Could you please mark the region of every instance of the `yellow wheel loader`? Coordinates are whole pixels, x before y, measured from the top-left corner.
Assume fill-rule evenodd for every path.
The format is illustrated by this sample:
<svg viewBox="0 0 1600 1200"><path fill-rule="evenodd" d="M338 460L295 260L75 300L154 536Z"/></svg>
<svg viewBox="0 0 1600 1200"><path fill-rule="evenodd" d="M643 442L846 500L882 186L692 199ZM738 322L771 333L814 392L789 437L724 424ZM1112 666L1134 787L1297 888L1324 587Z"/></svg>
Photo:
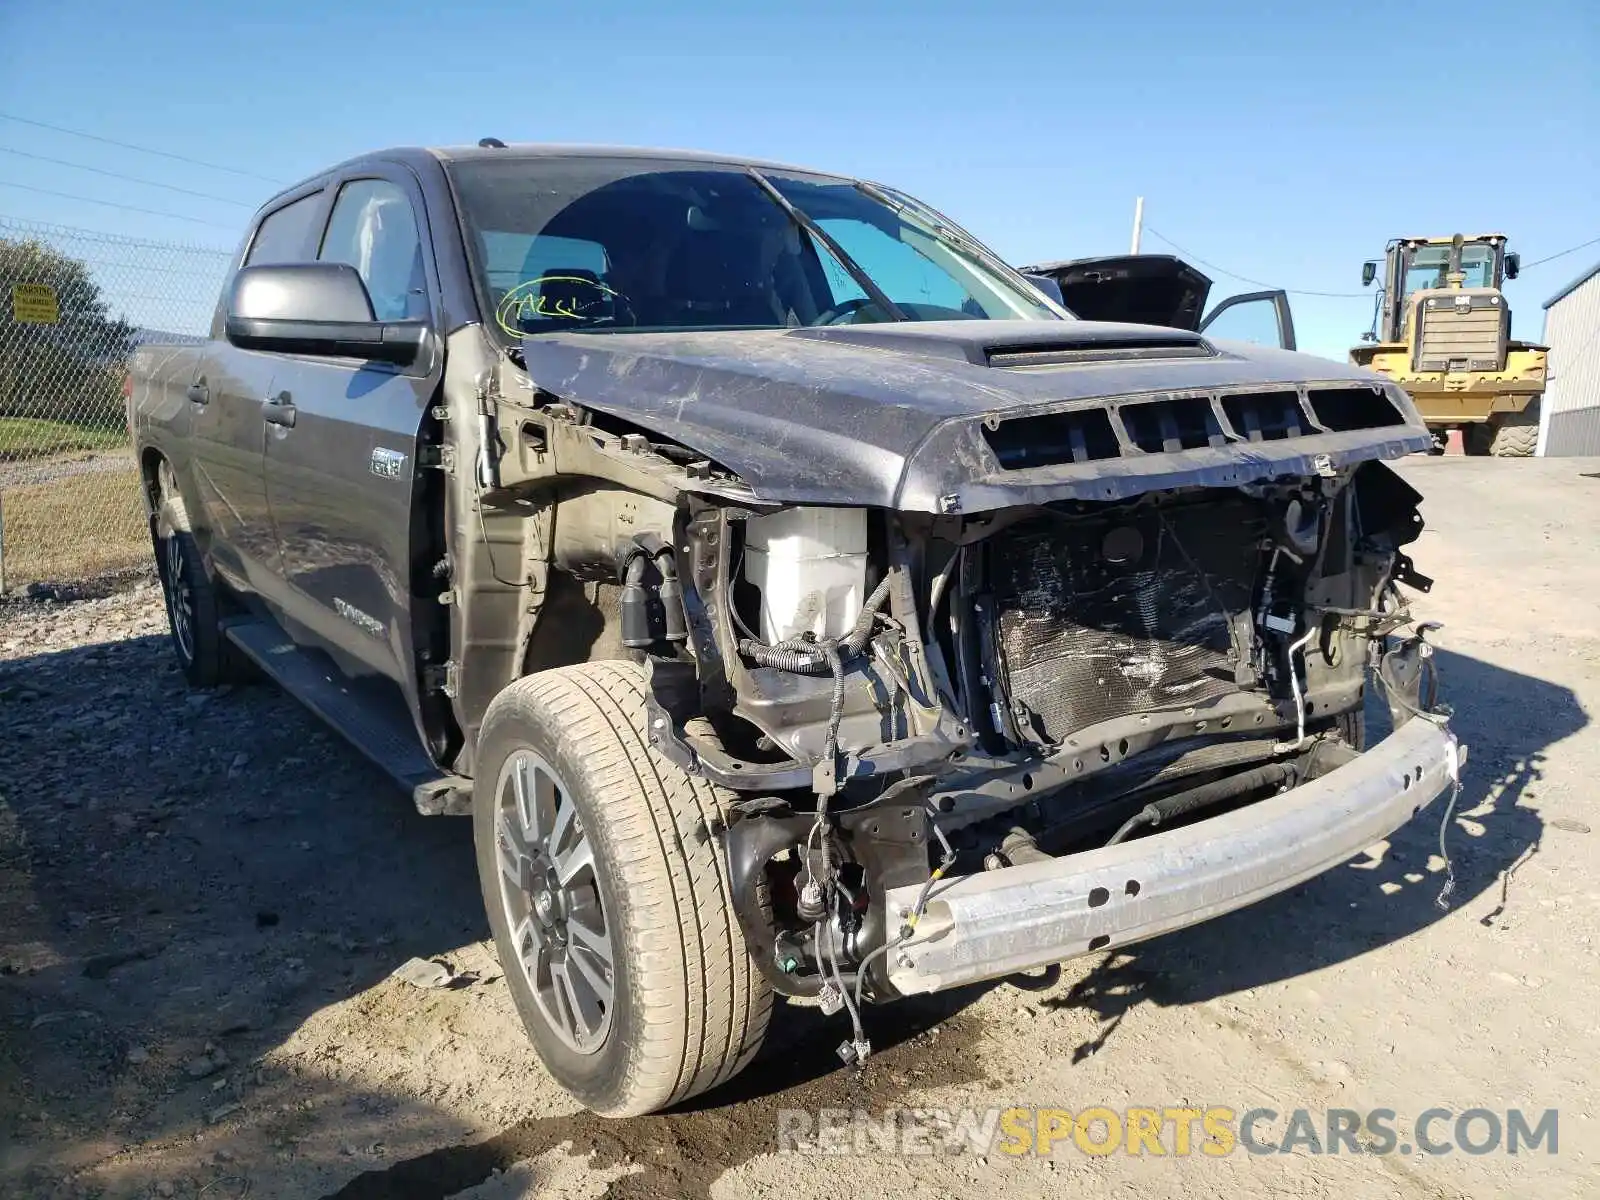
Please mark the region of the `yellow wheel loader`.
<svg viewBox="0 0 1600 1200"><path fill-rule="evenodd" d="M1467 454L1524 457L1533 455L1537 440L1539 401L1545 386L1547 347L1510 339L1511 315L1500 285L1518 274L1519 256L1507 252L1504 234L1394 239L1386 247L1383 284L1375 305L1373 327L1349 356L1353 362L1391 377L1410 394L1442 451L1449 430L1460 429ZM1363 286L1373 283L1379 264L1374 261L1363 264Z"/></svg>

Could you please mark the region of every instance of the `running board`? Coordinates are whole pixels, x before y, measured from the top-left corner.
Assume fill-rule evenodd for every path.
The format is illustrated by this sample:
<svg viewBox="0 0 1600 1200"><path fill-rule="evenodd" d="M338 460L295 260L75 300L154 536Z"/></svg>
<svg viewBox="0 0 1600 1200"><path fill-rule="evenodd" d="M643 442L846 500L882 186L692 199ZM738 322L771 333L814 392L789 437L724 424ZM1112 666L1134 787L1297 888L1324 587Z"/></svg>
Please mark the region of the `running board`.
<svg viewBox="0 0 1600 1200"><path fill-rule="evenodd" d="M296 646L274 623L244 616L223 622L222 633L265 674L346 739L409 792L422 815L465 815L470 813L472 781L443 771L431 761L412 727L397 713L393 719L362 700L326 658Z"/></svg>

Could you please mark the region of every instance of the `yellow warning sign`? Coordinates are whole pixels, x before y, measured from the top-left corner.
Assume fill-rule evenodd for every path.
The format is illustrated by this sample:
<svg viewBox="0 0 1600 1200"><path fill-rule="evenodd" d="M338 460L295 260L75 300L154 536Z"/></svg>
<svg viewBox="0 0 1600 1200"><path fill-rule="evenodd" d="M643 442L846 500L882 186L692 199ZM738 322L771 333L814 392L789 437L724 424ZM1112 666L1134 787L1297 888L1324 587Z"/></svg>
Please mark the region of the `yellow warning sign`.
<svg viewBox="0 0 1600 1200"><path fill-rule="evenodd" d="M12 309L15 320L19 323L54 325L59 323L59 309L57 296L53 288L45 284L17 283L12 285Z"/></svg>

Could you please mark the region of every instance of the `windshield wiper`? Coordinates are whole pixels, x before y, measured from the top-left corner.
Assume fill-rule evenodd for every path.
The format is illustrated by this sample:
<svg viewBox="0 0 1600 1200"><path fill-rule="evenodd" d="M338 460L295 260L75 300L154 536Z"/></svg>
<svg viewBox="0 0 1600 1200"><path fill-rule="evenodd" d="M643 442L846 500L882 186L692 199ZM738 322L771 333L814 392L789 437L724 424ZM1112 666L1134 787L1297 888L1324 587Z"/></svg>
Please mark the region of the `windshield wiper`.
<svg viewBox="0 0 1600 1200"><path fill-rule="evenodd" d="M822 229L806 214L794 205L768 180L755 168L747 168L749 174L766 195L780 208L799 229L824 246L874 304L881 309L894 321L908 321L908 317L826 231Z"/></svg>

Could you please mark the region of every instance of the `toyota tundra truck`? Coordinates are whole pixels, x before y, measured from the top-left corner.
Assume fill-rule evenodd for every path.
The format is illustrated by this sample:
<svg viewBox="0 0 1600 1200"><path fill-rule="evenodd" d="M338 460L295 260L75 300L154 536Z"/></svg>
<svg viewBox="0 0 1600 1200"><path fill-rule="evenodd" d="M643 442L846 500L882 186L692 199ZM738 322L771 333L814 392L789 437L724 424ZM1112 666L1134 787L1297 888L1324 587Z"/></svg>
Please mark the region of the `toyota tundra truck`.
<svg viewBox="0 0 1600 1200"><path fill-rule="evenodd" d="M1432 444L1413 404L1395 384L1354 366L1166 327L1084 321L943 215L890 186L773 164L679 152L510 146L489 138L474 148L385 150L330 168L266 203L242 238L204 344L138 349L129 415L177 659L194 687L260 674L286 688L398 780L424 814L470 814L486 911L514 1003L549 1074L595 1112L618 1116L660 1110L730 1079L758 1052L776 995L809 998L838 1021L847 1064L870 1056L870 1006L1030 970L1186 927L1287 889L1383 839L1449 789L1463 758L1436 698L1433 655L1400 590L1429 586L1405 552L1421 531L1417 495L1385 462ZM1362 701L1381 690L1393 730L1368 746Z"/></svg>

